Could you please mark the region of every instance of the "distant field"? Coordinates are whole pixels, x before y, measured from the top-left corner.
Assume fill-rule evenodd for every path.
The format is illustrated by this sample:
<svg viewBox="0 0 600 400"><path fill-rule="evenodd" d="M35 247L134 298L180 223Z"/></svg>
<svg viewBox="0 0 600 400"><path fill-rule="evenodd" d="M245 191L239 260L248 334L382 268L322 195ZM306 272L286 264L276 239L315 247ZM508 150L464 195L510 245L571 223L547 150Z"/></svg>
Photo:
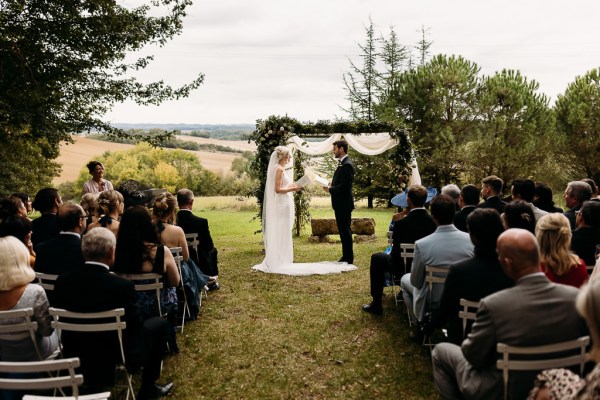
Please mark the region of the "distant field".
<svg viewBox="0 0 600 400"><path fill-rule="evenodd" d="M54 185L69 181L74 181L78 177L80 170L84 167L86 163L98 156L102 155L106 151L119 151L129 149L133 147L133 145L115 143L95 140L80 136L73 136L74 144L61 144L61 150L57 162L62 165L62 174L53 180ZM240 155L229 153L216 153L204 151L191 151L198 156L204 168L216 173L227 173L230 169L232 161ZM248 143L244 141L229 141L214 139L195 138L188 136L182 136L181 139L186 140L192 140L202 143L209 143L221 145L241 150L248 150L252 151L257 147L252 143Z"/></svg>
<svg viewBox="0 0 600 400"><path fill-rule="evenodd" d="M236 150L247 151L255 151L257 147L255 143L253 142L248 143L248 141L239 141L223 140L211 138L207 138L197 137L185 135L176 135L176 139L187 141L192 141L196 142L200 144L213 144L217 145L226 146Z"/></svg>

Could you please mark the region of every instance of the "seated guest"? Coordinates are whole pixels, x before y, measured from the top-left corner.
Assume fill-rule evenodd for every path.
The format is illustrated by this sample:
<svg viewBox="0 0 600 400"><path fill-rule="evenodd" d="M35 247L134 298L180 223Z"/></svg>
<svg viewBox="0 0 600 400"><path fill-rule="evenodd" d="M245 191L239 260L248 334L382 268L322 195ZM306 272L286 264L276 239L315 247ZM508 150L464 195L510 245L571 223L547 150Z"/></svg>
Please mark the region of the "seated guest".
<svg viewBox="0 0 600 400"><path fill-rule="evenodd" d="M29 263L29 252L23 243L14 237L10 236L0 237L0 311L6 311L32 308L34 312L32 320L37 322L36 341L37 349L33 344L30 337L23 338L21 334L12 334L13 338L3 334L0 343L0 361L36 361L48 357L58 347L58 340L50 324L52 319L48 311L49 305L45 292L39 285L31 283L35 278L35 273ZM2 319L2 324L24 322L24 318L11 321Z"/></svg>
<svg viewBox="0 0 600 400"><path fill-rule="evenodd" d="M177 203L175 197L170 193L166 192L158 195L154 201L152 210L154 222L158 231L159 241L166 246L170 248L177 247L181 247L183 260L181 264L182 272L182 277L189 307L192 315L193 320L199 312L200 299L199 294L202 290L209 280L208 276L201 274L200 270L194 262L189 257L189 251L185 234L181 227L172 224L175 214Z"/></svg>
<svg viewBox="0 0 600 400"><path fill-rule="evenodd" d="M20 199L23 203L25 207L27 214L31 213L33 209L32 204L30 197L27 193L21 192L12 193L10 197L16 197Z"/></svg>
<svg viewBox="0 0 600 400"><path fill-rule="evenodd" d="M543 216L549 213L537 207L532 203L535 195L535 183L530 179L515 179L511 188L511 192L513 200L521 200L526 202L532 207L536 222Z"/></svg>
<svg viewBox="0 0 600 400"><path fill-rule="evenodd" d="M600 200L598 197L599 189L594 180L589 178L583 178L585 179L581 179L581 181L589 184L591 188L592 192L592 194L590 200L596 201Z"/></svg>
<svg viewBox="0 0 600 400"><path fill-rule="evenodd" d="M497 244L499 260L506 274L515 282L515 286L495 293L482 299L471 331L460 347L450 343L441 343L435 346L432 355L435 386L443 399L502 399L503 385L502 372L496 368L497 353L496 344L500 342L515 346L538 346L575 339L586 334L585 322L574 310L574 303L579 289L550 282L540 270L539 250L536 239L530 232L520 229L509 229L500 235ZM512 373L508 389L508 398L519 399L526 397L535 373Z"/></svg>
<svg viewBox="0 0 600 400"><path fill-rule="evenodd" d="M170 248L175 247L182 247L182 252L183 260L186 261L189 259L189 252L184 232L182 228L172 224L178 202L172 194L167 192L158 195L153 202L152 209L153 221L156 225L160 241L166 246Z"/></svg>
<svg viewBox="0 0 600 400"><path fill-rule="evenodd" d="M32 241L34 248L40 243L58 236L60 231L56 219L56 214L59 207L63 204L62 199L57 189L51 188L45 188L38 191L32 204L33 208L41 213L40 217L32 221Z"/></svg>
<svg viewBox="0 0 600 400"><path fill-rule="evenodd" d="M504 182L498 176L492 175L483 179L482 182L481 196L485 201L477 206L480 208L493 208L500 214L504 213L504 208L507 203L503 201L500 197L502 190Z"/></svg>
<svg viewBox="0 0 600 400"><path fill-rule="evenodd" d="M455 204L455 209L457 212L460 208L459 203L460 190L458 186L454 184L449 184L447 185L442 187L441 190L441 194L447 195L451 197L453 200Z"/></svg>
<svg viewBox="0 0 600 400"><path fill-rule="evenodd" d="M470 323L465 333L462 328L462 319L458 317L458 313L461 308L460 303L461 298L476 302L488 295L513 286L514 282L507 277L499 263L496 248L497 239L504 230L500 216L494 209L477 209L468 216L467 220L469 235L474 246L474 256L461 262L451 265L444 287L439 310L433 324L436 327L442 327L447 320L448 341L460 345L470 330Z"/></svg>
<svg viewBox="0 0 600 400"><path fill-rule="evenodd" d="M382 303L383 290L385 277L385 272L391 272L395 277L399 277L404 273L405 269L404 261L401 256L400 243L413 243L417 240L429 235L435 231L436 226L433 220L423 207L427 198L427 189L420 185L411 185L408 189L407 193L408 215L401 219L397 220L394 224L392 239L394 239L390 255L382 252L371 255L370 274L371 295L373 299L370 304L363 305L362 309L367 312L378 315L383 314ZM406 267L407 272L411 270L410 258Z"/></svg>
<svg viewBox="0 0 600 400"><path fill-rule="evenodd" d="M571 250L585 261L586 266L591 266L596 264L596 247L600 242L600 202L596 201L585 201L576 217L576 222L577 228L572 233Z"/></svg>
<svg viewBox="0 0 600 400"><path fill-rule="evenodd" d="M564 198L566 205L570 209L563 214L568 218L572 230L576 229L576 212L580 210L584 202L590 200L592 195L592 191L590 185L581 181L573 181L568 183L567 187L564 193Z"/></svg>
<svg viewBox="0 0 600 400"><path fill-rule="evenodd" d="M99 217L97 221L91 223L87 229L88 231L97 227L104 227L110 230L118 237L119 225L119 217L124 213L124 200L122 194L114 190L106 190L99 194L97 202L97 213Z"/></svg>
<svg viewBox="0 0 600 400"><path fill-rule="evenodd" d="M97 193L102 192L106 190L113 190L113 186L111 182L103 178L104 174L104 167L102 163L98 161L90 161L86 166L92 178L83 184L83 190L82 194L91 193Z"/></svg>
<svg viewBox="0 0 600 400"><path fill-rule="evenodd" d="M438 195L431 200L431 213L437 227L434 233L416 241L411 273L404 275L401 280L401 285L403 297L411 316L415 321L423 322L427 313L438 308L444 285L438 284L434 285L431 297L433 303L429 306L429 288L425 278L426 273L425 266L448 267L452 264L473 256L473 246L467 233L458 230L453 224L455 209L453 199L445 195Z"/></svg>
<svg viewBox="0 0 600 400"><path fill-rule="evenodd" d="M58 237L46 241L38 245L36 251L37 256L36 261L36 271L44 273L58 275L78 269L82 266L85 261L82 253L81 244L81 235L85 227L86 216L81 206L70 202L67 202L60 206L56 219L60 230Z"/></svg>
<svg viewBox="0 0 600 400"><path fill-rule="evenodd" d="M81 197L80 204L83 209L85 214L88 216L86 220L86 230L84 233L84 235L88 228L89 230L89 226L98 219L97 213L98 207L98 198L100 193L86 193Z"/></svg>
<svg viewBox="0 0 600 400"><path fill-rule="evenodd" d="M134 372L143 366L141 387L135 399L144 400L166 395L173 387L172 383L162 386L154 384L160 376L162 360L165 349L165 339L168 327L167 321L159 317L149 318L142 322L135 300L136 294L133 283L109 272L114 260L116 240L112 232L105 228L96 228L84 236L82 246L86 263L77 270L61 275L57 280L55 286L55 296L53 306L75 312L85 313L98 312L119 308L125 308L124 348L128 371ZM114 385L115 366L121 359L117 338L113 332L84 333L72 332L62 332L62 339L64 357L79 357L81 362L81 372L85 378L85 385L91 387L90 391Z"/></svg>
<svg viewBox="0 0 600 400"><path fill-rule="evenodd" d="M177 200L179 211L177 214L177 225L181 227L186 234L193 233L197 233L199 242L199 254L196 254L195 250L190 248L190 257L193 259L204 274L210 276L219 276L217 257L218 252L214 245L210 232L207 219L193 215L192 211L194 200L194 195L192 191L188 189L180 189L177 193ZM218 289L219 285L216 281L213 285L208 287L212 289Z"/></svg>
<svg viewBox="0 0 600 400"><path fill-rule="evenodd" d="M36 254L33 249L33 245L31 241L32 229L32 224L29 219L20 215L13 215L4 220L0 224L0 236L13 236L20 240L28 249L30 256L30 266L33 268L35 264Z"/></svg>
<svg viewBox="0 0 600 400"><path fill-rule="evenodd" d="M539 245L541 256L541 264L542 270L546 275L550 281L576 287L579 287L588 280L588 275L585 263L576 255L570 252L571 240L572 236L568 220L562 214L554 213L542 217L538 222L536 228L536 236Z"/></svg>
<svg viewBox="0 0 600 400"><path fill-rule="evenodd" d="M544 183L540 182L535 182L535 192L533 201L533 205L546 212L551 213L563 213L563 209L556 206L553 200L553 194L552 190L549 186Z"/></svg>
<svg viewBox="0 0 600 400"><path fill-rule="evenodd" d="M18 202L7 197L0 200L0 222L6 219L11 216L20 215L19 205L20 199Z"/></svg>
<svg viewBox="0 0 600 400"><path fill-rule="evenodd" d="M467 223L466 223L468 215L475 210L480 200L480 192L478 188L474 185L465 185L461 190L459 197L459 203L460 211L455 214L454 221L454 225L460 230L467 233Z"/></svg>
<svg viewBox="0 0 600 400"><path fill-rule="evenodd" d="M534 234L535 232L536 221L532 206L527 202L519 200L506 204L505 211L502 215L502 219L505 229L516 228L525 229Z"/></svg>
<svg viewBox="0 0 600 400"><path fill-rule="evenodd" d="M597 399L600 392L600 319L597 311L600 307L600 281L593 281L581 288L576 300L576 310L586 320L591 336L591 347L588 358L597 364L594 369L583 379L578 375L567 369L558 369L546 370L538 375L535 387L530 394L529 400L586 400Z"/></svg>
<svg viewBox="0 0 600 400"><path fill-rule="evenodd" d="M172 254L167 247L161 244L149 213L145 206L132 206L124 212L121 220L117 242L114 266L113 271L120 274L131 274L156 273L164 276L163 280L164 286L160 307L161 311L166 314L170 324L168 338L170 347L173 352L178 350L175 338L175 331L178 301L176 289L180 282L180 277L178 269ZM158 306L155 294L150 292L137 292L137 305L144 320L158 315Z"/></svg>

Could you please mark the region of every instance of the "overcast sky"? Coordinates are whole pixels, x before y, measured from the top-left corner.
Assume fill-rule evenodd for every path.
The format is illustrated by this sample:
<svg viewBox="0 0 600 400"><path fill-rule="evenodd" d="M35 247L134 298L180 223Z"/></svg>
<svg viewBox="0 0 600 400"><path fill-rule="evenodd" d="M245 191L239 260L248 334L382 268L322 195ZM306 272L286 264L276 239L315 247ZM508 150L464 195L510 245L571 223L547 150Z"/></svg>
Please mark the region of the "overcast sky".
<svg viewBox="0 0 600 400"><path fill-rule="evenodd" d="M195 0L184 22L183 33L161 48L145 49L155 55L155 61L139 75L142 81L162 79L174 86L190 81L200 72L205 73L205 82L186 99L164 103L158 107L139 107L129 103L117 105L107 117L111 122L140 123L254 124L256 120L272 115L287 115L306 122L346 116L340 107L347 106L342 78L349 69L349 58L360 65L358 44L365 41L365 29L371 17L378 35L388 35L390 26L394 27L402 44L413 47L419 41L421 25L428 28L432 54L460 55L480 66L482 74L488 75L505 68L520 70L524 76L539 83L541 91L554 100L575 77L600 66L600 0L573 1L482 0L294 0Z"/></svg>

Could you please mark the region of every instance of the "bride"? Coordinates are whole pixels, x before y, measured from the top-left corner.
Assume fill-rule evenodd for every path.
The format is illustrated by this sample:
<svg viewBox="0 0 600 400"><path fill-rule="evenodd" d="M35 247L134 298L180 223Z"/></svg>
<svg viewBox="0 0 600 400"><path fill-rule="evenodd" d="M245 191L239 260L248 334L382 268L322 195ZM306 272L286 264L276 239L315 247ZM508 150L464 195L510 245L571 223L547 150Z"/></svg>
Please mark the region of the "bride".
<svg viewBox="0 0 600 400"><path fill-rule="evenodd" d="M285 165L289 163L291 156L290 150L284 146L277 146L271 155L268 167L264 193L262 219L263 223L262 230L266 254L261 264L255 265L253 269L265 272L292 275L328 274L357 269L354 265L337 262L303 263L293 263L293 250L292 231L294 219L294 207L292 192L301 191L302 187L293 184L285 170Z"/></svg>

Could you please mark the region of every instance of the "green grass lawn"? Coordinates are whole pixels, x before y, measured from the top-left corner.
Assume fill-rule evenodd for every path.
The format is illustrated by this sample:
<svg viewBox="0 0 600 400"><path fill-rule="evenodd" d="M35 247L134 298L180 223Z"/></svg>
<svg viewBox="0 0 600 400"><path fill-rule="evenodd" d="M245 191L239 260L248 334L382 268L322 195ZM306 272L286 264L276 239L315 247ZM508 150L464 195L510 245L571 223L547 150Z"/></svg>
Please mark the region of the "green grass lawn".
<svg viewBox="0 0 600 400"><path fill-rule="evenodd" d="M427 399L436 398L431 375L431 363L428 350L408 340L408 324L401 308L395 308L391 294L384 298L385 316L377 318L361 311L361 305L369 301L369 262L371 254L386 249L386 234L392 211L388 209L356 209L353 217L373 217L376 221L377 241L354 245L356 271L334 275L294 277L251 271L252 266L261 262L263 257L260 234L254 234L261 226L253 211L234 211L227 209L202 209L201 201L195 212L209 220L212 235L219 252L221 290L209 293L209 298L203 301L201 317L188 325L178 337L181 353L165 360L162 381L172 380L176 384L172 399L367 399L374 398ZM308 243L309 231L294 239L295 262L336 261L341 255L341 244L320 244ZM334 217L330 208L318 208L312 211L313 217Z"/></svg>

